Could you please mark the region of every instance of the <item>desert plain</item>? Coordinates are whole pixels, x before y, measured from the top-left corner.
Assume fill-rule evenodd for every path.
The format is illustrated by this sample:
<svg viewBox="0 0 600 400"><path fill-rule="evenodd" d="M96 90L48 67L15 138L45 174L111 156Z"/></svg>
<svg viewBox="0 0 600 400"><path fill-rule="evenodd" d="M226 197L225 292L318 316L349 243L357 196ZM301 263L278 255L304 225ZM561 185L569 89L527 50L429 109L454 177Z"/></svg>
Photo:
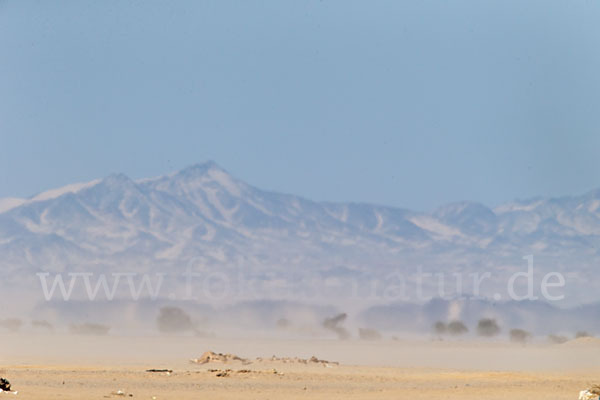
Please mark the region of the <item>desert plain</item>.
<svg viewBox="0 0 600 400"><path fill-rule="evenodd" d="M379 341L261 338L251 339L242 337L210 338L179 336L100 336L7 334L0 336L0 376L9 379L18 394L1 393L0 398L31 399L99 399L112 398L155 399L459 399L542 399L546 400L577 399L580 390L600 381L600 340L591 338L580 339L561 344L533 343L524 345L498 341L458 340L436 341L429 338ZM239 355L250 361L195 363L189 362L208 350ZM309 359L312 355L330 363L310 363L271 361L271 356ZM150 368L168 372L147 372Z"/></svg>

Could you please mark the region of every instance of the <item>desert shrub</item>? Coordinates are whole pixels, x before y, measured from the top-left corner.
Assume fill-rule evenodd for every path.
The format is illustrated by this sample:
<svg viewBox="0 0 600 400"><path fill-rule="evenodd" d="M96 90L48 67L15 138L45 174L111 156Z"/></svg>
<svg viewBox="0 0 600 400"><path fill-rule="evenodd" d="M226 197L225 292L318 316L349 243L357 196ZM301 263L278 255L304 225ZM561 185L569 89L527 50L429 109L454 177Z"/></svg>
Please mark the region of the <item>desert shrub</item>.
<svg viewBox="0 0 600 400"><path fill-rule="evenodd" d="M330 318L326 318L321 325L326 329L336 333L341 340L348 339L350 336L349 332L343 327L341 325L347 318L347 313L342 313Z"/></svg>
<svg viewBox="0 0 600 400"><path fill-rule="evenodd" d="M562 344L568 341L569 340L567 337L559 335L551 334L549 335L548 336L548 341L553 344Z"/></svg>
<svg viewBox="0 0 600 400"><path fill-rule="evenodd" d="M169 333L184 332L193 330L194 328L191 318L185 311L177 307L171 307L163 307L159 310L159 314L156 321L159 331L165 333Z"/></svg>
<svg viewBox="0 0 600 400"><path fill-rule="evenodd" d="M497 323L495 319L483 318L478 323L477 328L477 332L479 336L492 337L500 333L501 330Z"/></svg>
<svg viewBox="0 0 600 400"><path fill-rule="evenodd" d="M447 332L452 335L460 335L464 334L468 332L468 329L465 324L461 321L451 321L447 326Z"/></svg>
<svg viewBox="0 0 600 400"><path fill-rule="evenodd" d="M281 318L277 320L276 324L277 328L283 329L288 328L291 324L289 320L285 318Z"/></svg>
<svg viewBox="0 0 600 400"><path fill-rule="evenodd" d="M359 338L365 340L379 340L383 337L382 336L378 331L374 329L364 328L360 328L359 331Z"/></svg>
<svg viewBox="0 0 600 400"><path fill-rule="evenodd" d="M531 334L528 332L522 329L511 329L509 333L510 339L512 342L519 343L525 343L531 338Z"/></svg>
<svg viewBox="0 0 600 400"><path fill-rule="evenodd" d="M35 328L50 330L54 330L54 326L50 323L48 321L42 320L33 320L31 324Z"/></svg>
<svg viewBox="0 0 600 400"><path fill-rule="evenodd" d="M444 322L440 321L438 321L433 325L433 329L434 333L438 335L442 335L447 333L447 326Z"/></svg>
<svg viewBox="0 0 600 400"><path fill-rule="evenodd" d="M91 335L102 336L108 334L110 327L101 324L91 323L85 323L81 324L74 324L70 325L69 330L72 334L83 335Z"/></svg>
<svg viewBox="0 0 600 400"><path fill-rule="evenodd" d="M593 335L585 331L579 331L575 333L575 338L582 338L589 337L593 337Z"/></svg>
<svg viewBox="0 0 600 400"><path fill-rule="evenodd" d="M16 332L20 329L23 324L23 323L20 319L14 318L10 318L6 319L0 320L0 328L3 328L11 332Z"/></svg>

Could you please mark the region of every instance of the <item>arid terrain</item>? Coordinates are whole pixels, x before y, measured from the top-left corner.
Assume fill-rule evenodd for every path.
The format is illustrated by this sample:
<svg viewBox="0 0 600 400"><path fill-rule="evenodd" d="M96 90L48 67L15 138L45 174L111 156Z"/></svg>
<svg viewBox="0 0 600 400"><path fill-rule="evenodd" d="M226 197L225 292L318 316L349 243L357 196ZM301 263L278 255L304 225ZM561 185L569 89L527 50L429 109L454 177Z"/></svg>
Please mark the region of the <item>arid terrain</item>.
<svg viewBox="0 0 600 400"><path fill-rule="evenodd" d="M374 342L321 340L211 339L188 337L111 337L64 336L59 334L43 336L1 335L0 376L8 378L21 399L94 399L131 397L141 399L196 399L208 396L212 399L531 399L576 399L579 391L600 380L600 347L594 338L558 345L534 344L525 346L496 342L480 342L378 341ZM207 350L231 353L246 357L248 361L193 363L189 361L200 356ZM270 360L272 356L308 359L314 355L320 359L341 363L301 362L294 360ZM148 368L173 372L147 372ZM12 398L10 394L2 393L2 397Z"/></svg>

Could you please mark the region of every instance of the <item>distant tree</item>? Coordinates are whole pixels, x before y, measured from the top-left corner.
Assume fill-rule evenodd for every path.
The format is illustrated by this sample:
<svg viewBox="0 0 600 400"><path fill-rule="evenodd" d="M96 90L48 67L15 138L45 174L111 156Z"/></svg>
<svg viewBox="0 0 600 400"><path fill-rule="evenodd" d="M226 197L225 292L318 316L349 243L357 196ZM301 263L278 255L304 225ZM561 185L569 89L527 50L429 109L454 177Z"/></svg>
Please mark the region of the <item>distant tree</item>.
<svg viewBox="0 0 600 400"><path fill-rule="evenodd" d="M530 339L532 335L528 332L522 329L511 329L509 333L510 339L512 342L519 343L525 343Z"/></svg>
<svg viewBox="0 0 600 400"><path fill-rule="evenodd" d="M461 321L451 321L447 326L447 332L452 335L460 335L464 334L468 332L468 329L465 324Z"/></svg>
<svg viewBox="0 0 600 400"><path fill-rule="evenodd" d="M441 321L437 321L433 326L433 330L435 334L439 335L443 335L447 333L448 329L447 324Z"/></svg>
<svg viewBox="0 0 600 400"><path fill-rule="evenodd" d="M477 327L477 331L479 336L490 337L496 336L501 330L497 323L495 319L483 318L478 323Z"/></svg>
<svg viewBox="0 0 600 400"><path fill-rule="evenodd" d="M359 328L359 338L363 340L378 340L382 339L382 336L380 332L374 329L366 328Z"/></svg>
<svg viewBox="0 0 600 400"><path fill-rule="evenodd" d="M23 323L20 319L14 318L10 318L6 319L0 320L0 328L3 328L11 332L17 332L22 327Z"/></svg>
<svg viewBox="0 0 600 400"><path fill-rule="evenodd" d="M52 324L45 320L35 320L31 322L31 323L33 327L43 329L50 330L54 330L54 326Z"/></svg>
<svg viewBox="0 0 600 400"><path fill-rule="evenodd" d="M102 324L92 323L87 322L80 324L73 324L69 326L69 330L71 334L81 335L96 336L102 336L107 335L111 328L108 326Z"/></svg>
<svg viewBox="0 0 600 400"><path fill-rule="evenodd" d="M578 331L575 336L575 338L582 338L589 337L593 337L593 335L585 331Z"/></svg>
<svg viewBox="0 0 600 400"><path fill-rule="evenodd" d="M194 328L191 318L185 311L177 307L162 307L160 310L156 321L159 331L165 333L174 333L179 332L192 331Z"/></svg>
<svg viewBox="0 0 600 400"><path fill-rule="evenodd" d="M564 343L568 341L568 338L564 336L552 334L551 333L548 337L549 342L553 344L560 344Z"/></svg>
<svg viewBox="0 0 600 400"><path fill-rule="evenodd" d="M291 324L289 320L285 318L281 318L277 320L276 325L278 328L283 329L288 328Z"/></svg>
<svg viewBox="0 0 600 400"><path fill-rule="evenodd" d="M350 334L345 328L341 326L347 318L347 313L342 313L333 317L325 319L322 324L324 328L329 330L335 332L340 340L344 340L350 338Z"/></svg>

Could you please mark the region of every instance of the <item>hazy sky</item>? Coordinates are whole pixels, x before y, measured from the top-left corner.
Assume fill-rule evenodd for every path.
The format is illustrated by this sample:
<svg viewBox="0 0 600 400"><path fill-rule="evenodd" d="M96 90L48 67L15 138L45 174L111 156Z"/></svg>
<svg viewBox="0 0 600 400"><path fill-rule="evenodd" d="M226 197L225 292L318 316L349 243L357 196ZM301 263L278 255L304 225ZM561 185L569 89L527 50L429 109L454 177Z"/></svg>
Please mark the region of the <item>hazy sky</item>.
<svg viewBox="0 0 600 400"><path fill-rule="evenodd" d="M467 1L223 1L0 1L0 197L29 196L46 189L121 172L133 178L155 176L211 158L239 178L262 188L299 194L317 200L365 201L426 210L450 201L469 199L492 205L515 198L582 193L600 185L600 1L533 1L529 0Z"/></svg>

